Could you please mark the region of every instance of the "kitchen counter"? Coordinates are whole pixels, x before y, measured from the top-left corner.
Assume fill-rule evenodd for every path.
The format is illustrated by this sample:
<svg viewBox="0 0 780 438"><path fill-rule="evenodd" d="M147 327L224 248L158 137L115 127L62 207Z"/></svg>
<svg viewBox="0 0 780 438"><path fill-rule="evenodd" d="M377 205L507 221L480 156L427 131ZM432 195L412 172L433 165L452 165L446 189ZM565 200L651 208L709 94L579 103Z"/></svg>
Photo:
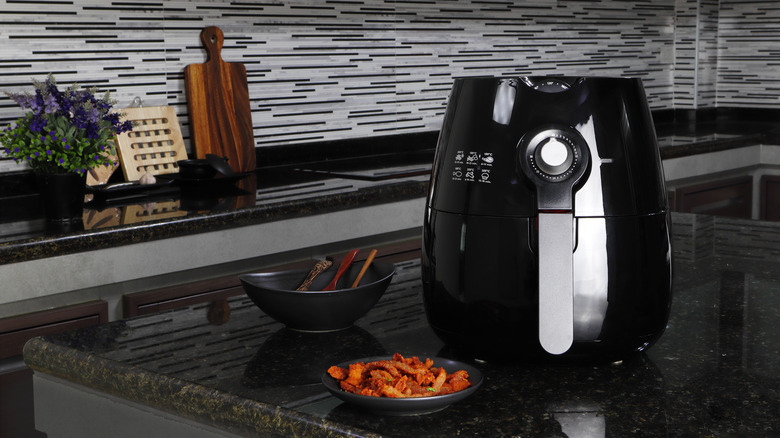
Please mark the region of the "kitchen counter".
<svg viewBox="0 0 780 438"><path fill-rule="evenodd" d="M226 302L195 306L30 340L23 355L36 377L36 422L40 431L99 436L100 411L85 402L69 403L69 398L38 397L38 391L56 390L60 397L89 394L101 409L119 405L160 418L176 418L190 427L245 436L529 436L647 437L668 436L772 436L780 434L780 333L776 329L780 323L780 224L673 213L674 297L668 329L658 343L645 352L618 363L550 366L472 361L454 354L433 334L426 321L422 303L418 260L399 263L397 276L379 303L351 329L327 334L292 332L262 313L243 295ZM396 417L372 415L336 400L319 382L327 366L344 361L395 352L411 355L450 357L469 361L485 374L485 384L472 396L444 410L424 416ZM160 435L136 422L133 430L124 430L120 417L111 417L112 436Z"/></svg>
<svg viewBox="0 0 780 438"><path fill-rule="evenodd" d="M196 188L184 186L184 190L174 184L150 189L147 196L134 199L120 199L116 197L106 197L86 203L82 226L55 228L34 216L30 230L15 234L0 241L0 264L8 264L142 242L176 237L270 222L334 211L424 197L427 191L428 178L417 176L370 180L311 172L288 170L256 171L234 185L202 194L202 190L211 188L206 184Z"/></svg>
<svg viewBox="0 0 780 438"><path fill-rule="evenodd" d="M290 251L292 257L299 257L302 250L387 232L390 240L421 225L436 132L418 134L334 142L288 148L266 148L260 157L263 167L227 190L202 192L202 187L162 187L142 198L94 200L86 205L83 223L68 228L47 226L24 175L0 178L0 276L7 280L0 289L0 318L99 299L109 302L111 320L121 316L118 291L130 293L211 278L222 272L239 272L257 264L256 259ZM779 143L775 123L758 117L753 121L701 121L694 123L660 122L657 127L661 157L687 172L692 167L686 163L670 162L710 152L731 154L724 158L713 156L711 161L743 162L730 158L744 147ZM714 169L703 161L695 168L707 175ZM27 196L4 198L4 194L22 191ZM348 221L358 227L342 227ZM359 150L367 156L353 156Z"/></svg>
<svg viewBox="0 0 780 438"><path fill-rule="evenodd" d="M406 151L399 156L378 155L363 159L330 160L324 154L318 162L259 169L237 185L238 190L226 193L217 193L205 198L178 191L161 190L135 202L92 202L87 204L83 227L65 228L48 227L34 215L30 225L14 230L0 217L0 265L20 262L74 253L244 226L321 213L426 196L428 179L423 169L429 169L438 133L433 132L412 135L407 146L385 139L387 149L399 148ZM657 124L658 140L662 160L763 144L780 144L780 132L774 122L737 120L731 121L689 123L662 123ZM303 153L316 157L321 149L333 150L339 148L338 142L330 142L318 148L305 147ZM273 155L279 161L295 159ZM158 211L147 207L159 203Z"/></svg>
<svg viewBox="0 0 780 438"><path fill-rule="evenodd" d="M414 159L401 166L385 158L382 163L369 162L354 166L351 173L314 166L299 168L261 169L232 184L217 185L186 183L156 186L139 198L98 195L85 206L83 222L73 229L53 229L34 211L26 217L0 223L0 276L6 280L0 288L0 318L100 298L114 304L124 294L201 280L249 269L277 257L281 262L314 256L304 252L327 245L384 233L393 238L408 231L418 232L422 221L424 201L429 176L415 171ZM113 320L121 314L120 305L111 304ZM0 209L5 216L13 211Z"/></svg>
<svg viewBox="0 0 780 438"><path fill-rule="evenodd" d="M430 168L437 133L423 133L411 137L416 151L398 157L376 156L363 160L329 160L324 156L321 162L260 169L237 185L237 190L208 197L168 190L153 191L145 199L87 203L83 226L69 228L48 226L35 214L22 226L0 217L0 265L15 263L81 252L246 226L340 210L424 197L427 192L428 176L420 169ZM718 122L695 124L659 123L657 128L662 160L762 144L780 144L780 136L773 122ZM320 149L336 149L335 145L324 145ZM308 147L306 153L317 154Z"/></svg>

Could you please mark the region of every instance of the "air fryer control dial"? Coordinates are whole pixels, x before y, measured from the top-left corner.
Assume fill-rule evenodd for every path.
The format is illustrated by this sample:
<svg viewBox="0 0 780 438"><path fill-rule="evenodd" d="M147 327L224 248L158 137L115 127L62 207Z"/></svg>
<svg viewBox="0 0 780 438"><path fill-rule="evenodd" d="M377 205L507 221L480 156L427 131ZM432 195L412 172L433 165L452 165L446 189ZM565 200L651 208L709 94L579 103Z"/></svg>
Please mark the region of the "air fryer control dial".
<svg viewBox="0 0 780 438"><path fill-rule="evenodd" d="M576 152L570 140L563 136L557 135L553 135L541 140L535 149L532 159L536 171L543 177L553 179L558 179L565 178L570 171L576 160Z"/></svg>
<svg viewBox="0 0 780 438"><path fill-rule="evenodd" d="M577 130L563 125L545 125L525 133L518 144L517 149L518 171L523 175L536 187L537 201L537 210L571 210L573 206L573 194L577 185L587 170L589 159L587 143Z"/></svg>

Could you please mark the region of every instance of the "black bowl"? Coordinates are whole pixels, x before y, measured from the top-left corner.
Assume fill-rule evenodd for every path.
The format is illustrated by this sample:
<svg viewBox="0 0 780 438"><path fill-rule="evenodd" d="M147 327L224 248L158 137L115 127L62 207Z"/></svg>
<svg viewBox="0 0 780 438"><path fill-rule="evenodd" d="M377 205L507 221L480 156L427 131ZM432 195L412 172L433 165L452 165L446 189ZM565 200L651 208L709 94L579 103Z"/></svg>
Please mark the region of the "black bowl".
<svg viewBox="0 0 780 438"><path fill-rule="evenodd" d="M189 159L187 160L180 160L176 162L179 168L179 173L182 177L196 179L203 179L215 177L217 171L207 159Z"/></svg>
<svg viewBox="0 0 780 438"><path fill-rule="evenodd" d="M354 288L349 288L361 269L363 263L357 263L350 267L337 284L337 289L333 291L322 291L338 270L335 265L316 278L307 292L294 290L302 283L309 271L305 270L294 270L277 272L248 274L238 276L248 296L263 312L294 330L316 332L322 332L346 329L373 307L388 287L395 272L395 265L388 263L374 262L368 269L359 285Z"/></svg>

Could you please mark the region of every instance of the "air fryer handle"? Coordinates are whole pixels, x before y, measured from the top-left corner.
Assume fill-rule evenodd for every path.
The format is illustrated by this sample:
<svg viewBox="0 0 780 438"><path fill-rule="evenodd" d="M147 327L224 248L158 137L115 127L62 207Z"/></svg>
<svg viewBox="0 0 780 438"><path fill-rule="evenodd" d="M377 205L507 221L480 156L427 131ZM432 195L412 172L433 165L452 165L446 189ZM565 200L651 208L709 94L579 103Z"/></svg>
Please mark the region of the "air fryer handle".
<svg viewBox="0 0 780 438"><path fill-rule="evenodd" d="M574 222L573 214L569 211L568 213L538 213L538 250L539 270L538 274L539 314L539 342L546 351L552 354L563 354L572 346L574 329L573 324L573 268Z"/></svg>
<svg viewBox="0 0 780 438"><path fill-rule="evenodd" d="M577 189L585 181L590 157L587 143L577 130L572 127L552 124L541 126L525 134L518 144L517 155L519 171L536 186L536 200L538 215L538 247L539 341L542 347L551 354L563 354L572 346L574 334L573 298L574 196Z"/></svg>

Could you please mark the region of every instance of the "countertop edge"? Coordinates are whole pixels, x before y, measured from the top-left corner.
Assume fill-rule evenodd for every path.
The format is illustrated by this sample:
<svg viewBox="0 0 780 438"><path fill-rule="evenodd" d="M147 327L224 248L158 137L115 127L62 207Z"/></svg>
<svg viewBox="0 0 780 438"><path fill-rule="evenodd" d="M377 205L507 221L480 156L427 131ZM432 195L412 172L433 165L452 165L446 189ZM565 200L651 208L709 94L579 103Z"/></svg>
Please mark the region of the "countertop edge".
<svg viewBox="0 0 780 438"><path fill-rule="evenodd" d="M687 144L666 146L659 148L660 158L664 160L727 150L747 147L759 144L779 144L780 140L777 135L771 135L763 133L756 133L758 134L747 135L731 138L702 141Z"/></svg>
<svg viewBox="0 0 780 438"><path fill-rule="evenodd" d="M133 366L126 365L51 343L43 337L30 339L24 346L24 362L35 372L41 372L95 390L101 391L116 397L138 403L210 426L222 428L232 433L241 434L285 436L291 434L298 436L325 437L378 436L366 431L344 427L310 415L248 399L171 377L153 373Z"/></svg>
<svg viewBox="0 0 780 438"><path fill-rule="evenodd" d="M424 197L428 189L428 180L423 181L401 181L358 190L348 193L256 206L223 213L209 213L185 217L181 219L169 219L144 223L134 226L122 226L63 235L48 236L4 243L0 243L0 265L15 263L151 241L260 224L293 218L371 206Z"/></svg>

